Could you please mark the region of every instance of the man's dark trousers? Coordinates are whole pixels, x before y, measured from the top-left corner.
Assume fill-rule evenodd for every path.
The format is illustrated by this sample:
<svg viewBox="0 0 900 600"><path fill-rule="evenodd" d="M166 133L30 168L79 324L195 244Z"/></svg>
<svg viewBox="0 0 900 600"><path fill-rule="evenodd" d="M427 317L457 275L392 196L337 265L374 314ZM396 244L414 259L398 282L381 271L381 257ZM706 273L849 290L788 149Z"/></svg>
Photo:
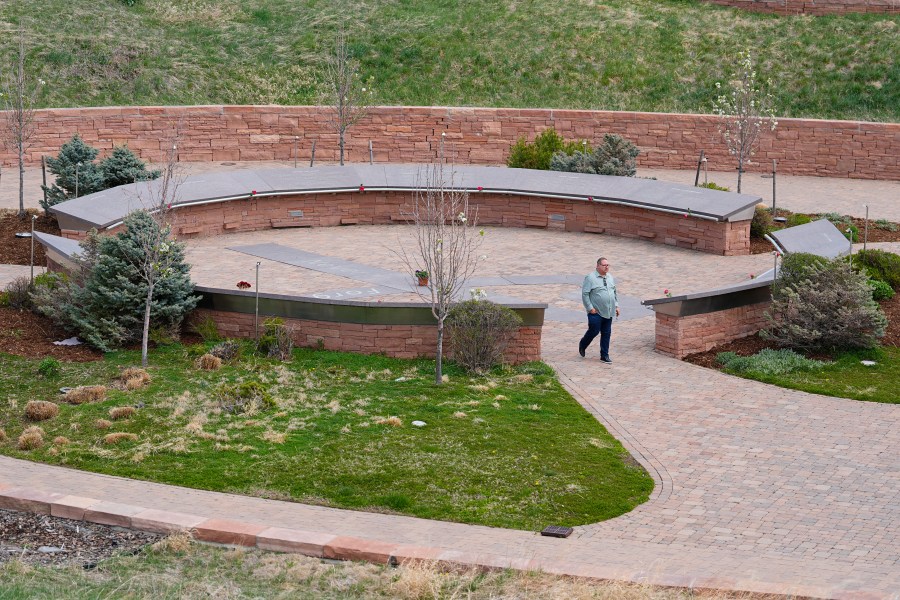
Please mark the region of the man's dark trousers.
<svg viewBox="0 0 900 600"><path fill-rule="evenodd" d="M588 313L588 329L579 343L579 349L584 352L598 334L601 336L601 358L609 358L609 351L611 334L612 318L604 318L598 313Z"/></svg>

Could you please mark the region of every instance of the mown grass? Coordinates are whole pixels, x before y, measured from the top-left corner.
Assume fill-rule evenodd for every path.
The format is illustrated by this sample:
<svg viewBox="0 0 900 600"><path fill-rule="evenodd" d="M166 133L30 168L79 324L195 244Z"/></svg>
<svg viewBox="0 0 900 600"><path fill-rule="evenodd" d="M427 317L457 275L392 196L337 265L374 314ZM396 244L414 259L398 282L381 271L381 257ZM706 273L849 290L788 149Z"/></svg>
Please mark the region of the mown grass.
<svg viewBox="0 0 900 600"><path fill-rule="evenodd" d="M762 600L764 596L724 592L669 589L650 585L576 579L539 573L502 570L483 572L472 569L445 570L432 563L407 564L397 568L361 563L335 563L307 557L200 545L177 538L164 540L135 556L120 556L102 561L96 569L32 567L15 561L0 566L0 598L11 600L42 598L92 599L101 598L152 598L156 600L204 598L270 598L330 600L389 598L411 600L465 598L471 600L505 598L596 600L732 600L753 598Z"/></svg>
<svg viewBox="0 0 900 600"><path fill-rule="evenodd" d="M82 364L64 363L59 378L37 376L38 361L3 355L0 360L0 424L9 438L0 448L3 454L99 472L199 488L366 510L394 512L427 518L533 530L552 524L578 525L619 516L647 499L654 483L605 429L562 389L549 366L535 363L472 378L450 367L448 385L433 385L433 362L298 349L289 364L250 355L217 371L201 371L194 363L202 348L187 349L177 345L156 350L151 357L153 383L139 390L111 389L103 402L78 405L60 404L60 416L36 424L44 429L45 446L25 451L16 448L17 437L32 423L23 420L26 401L36 399L61 401L57 388L112 383L121 368L139 363L137 352L112 353L102 362ZM233 399L222 398L223 385L253 382L268 390L277 406L247 413L236 412ZM111 407L137 406L134 417L112 421ZM106 435L129 432L138 438L109 444ZM412 426L414 419L428 423L423 427ZM69 443L51 442L62 435Z"/></svg>
<svg viewBox="0 0 900 600"><path fill-rule="evenodd" d="M900 347L885 347L873 350L842 353L825 366L818 370L793 372L779 375L768 375L751 370L737 375L792 389L829 396L885 403L900 403ZM878 364L872 366L862 365L861 360L872 360Z"/></svg>
<svg viewBox="0 0 900 600"><path fill-rule="evenodd" d="M694 0L631 0L544 2L350 0L342 3L286 0L143 0L131 8L116 0L75 2L50 1L7 3L0 14L0 57L7 63L15 48L15 37L5 33L22 22L28 30L29 72L46 80L39 100L42 106L239 103L311 104L320 101L321 84L317 66L339 23L345 22L354 55L362 62L364 78L372 78L376 102L386 104L533 107L692 112L710 112L717 81L724 81L738 51L748 49L757 57L761 79L771 78L778 114L785 116L897 121L900 113L900 16L870 15L777 17L710 5Z"/></svg>

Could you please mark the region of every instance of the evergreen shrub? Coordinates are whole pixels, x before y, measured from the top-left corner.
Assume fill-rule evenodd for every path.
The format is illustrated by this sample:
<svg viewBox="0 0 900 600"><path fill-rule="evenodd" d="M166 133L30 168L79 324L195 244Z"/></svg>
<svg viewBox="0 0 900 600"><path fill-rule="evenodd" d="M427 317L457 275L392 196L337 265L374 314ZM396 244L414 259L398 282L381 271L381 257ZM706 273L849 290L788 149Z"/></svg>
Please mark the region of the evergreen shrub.
<svg viewBox="0 0 900 600"><path fill-rule="evenodd" d="M468 371L478 373L484 372L502 362L504 352L510 340L521 325L522 321L521 317L511 309L486 300L471 300L458 303L452 307L447 317L445 324L450 340L450 347L454 361Z"/></svg>
<svg viewBox="0 0 900 600"><path fill-rule="evenodd" d="M636 158L641 152L633 143L618 135L605 133L603 141L595 150L586 152L576 151L570 154L563 152L558 152L553 155L550 165L551 170L559 171L633 177L636 175Z"/></svg>
<svg viewBox="0 0 900 600"><path fill-rule="evenodd" d="M750 229L750 234L751 238L763 238L772 228L774 224L772 214L766 206L760 204L756 206L751 222Z"/></svg>
<svg viewBox="0 0 900 600"><path fill-rule="evenodd" d="M855 253L853 258L854 264L862 267L870 278L886 282L889 285L895 290L900 290L900 255L882 250L878 249L866 249Z"/></svg>
<svg viewBox="0 0 900 600"><path fill-rule="evenodd" d="M530 143L523 137L518 139L511 149L507 162L507 166L513 168L523 168L543 170L549 170L552 157L559 152L570 155L584 146L578 142L568 142L551 127L536 136L534 142Z"/></svg>
<svg viewBox="0 0 900 600"><path fill-rule="evenodd" d="M872 289L872 298L877 302L887 300L889 300L894 297L895 293L894 289L887 283L880 280L871 279L867 282Z"/></svg>

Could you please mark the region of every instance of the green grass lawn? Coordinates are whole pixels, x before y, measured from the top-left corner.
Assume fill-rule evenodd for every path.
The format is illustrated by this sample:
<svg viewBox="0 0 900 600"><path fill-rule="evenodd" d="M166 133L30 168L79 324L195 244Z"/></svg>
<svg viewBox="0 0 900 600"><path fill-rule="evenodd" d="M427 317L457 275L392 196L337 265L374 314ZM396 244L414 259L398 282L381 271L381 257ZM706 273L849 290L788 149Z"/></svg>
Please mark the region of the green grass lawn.
<svg viewBox="0 0 900 600"><path fill-rule="evenodd" d="M539 362L472 378L450 367L448 385L433 385L433 363L301 349L288 364L249 355L217 371L202 371L194 363L201 350L177 345L158 349L151 354L151 385L136 390L111 389L105 401L77 406L61 403L58 417L35 424L24 420L24 408L29 399L60 400L59 387L115 383L121 367L139 364L139 352L117 352L98 363L63 363L61 375L49 378L38 375L38 362L0 354L0 396L8 399L0 409L0 424L9 438L0 448L7 455L87 470L192 487L356 509L393 512L427 518L533 530L550 524L579 525L617 517L648 499L653 481L612 436L561 387L550 368ZM254 381L270 392L275 407L241 413L222 387ZM17 436L31 424L43 427L45 446L29 451L17 450ZM112 422L108 410L121 406L139 407L132 418ZM137 440L110 445L103 440L111 432L135 433ZM428 423L422 428L411 425L415 419ZM52 441L62 435L69 443Z"/></svg>
<svg viewBox="0 0 900 600"><path fill-rule="evenodd" d="M830 396L885 403L900 403L900 347L885 347L877 350L842 353L831 363L819 370L787 373L782 375L764 375L751 371L741 376L792 389ZM861 360L874 360L877 364L873 366L862 365Z"/></svg>
<svg viewBox="0 0 900 600"><path fill-rule="evenodd" d="M109 105L239 103L314 104L321 100L318 64L340 20L344 20L365 78L371 77L377 103L396 105L451 105L696 112L710 112L716 81L724 81L739 50L750 49L757 59L761 79L772 78L777 113L782 116L900 121L900 15L795 16L785 17L751 13L690 0L631 0L544 2L354 0L342 3L289 0L141 0L132 8L117 0L70 2L48 0L41 2L9 2L0 13L0 25L7 32L23 22L28 32L28 72L45 79L39 101L44 107ZM0 35L0 64L9 64L16 47L15 35Z"/></svg>

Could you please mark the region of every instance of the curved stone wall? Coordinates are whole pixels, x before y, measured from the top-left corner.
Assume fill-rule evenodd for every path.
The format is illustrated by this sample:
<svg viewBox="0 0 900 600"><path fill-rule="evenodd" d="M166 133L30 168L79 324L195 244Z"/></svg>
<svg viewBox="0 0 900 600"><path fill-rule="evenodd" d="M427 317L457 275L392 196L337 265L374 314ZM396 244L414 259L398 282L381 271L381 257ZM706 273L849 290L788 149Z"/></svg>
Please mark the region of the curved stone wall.
<svg viewBox="0 0 900 600"><path fill-rule="evenodd" d="M429 107L375 107L365 119L349 130L349 161L369 162L369 141L373 146L373 160L378 163L429 162L436 158L443 138L447 157L460 164L504 164L512 144L522 135L530 139L551 125L567 138L597 139L605 133L620 133L642 149L639 165L646 168L694 169L701 149L707 153L709 170L730 170L735 167L717 132L717 117L707 115L598 111ZM187 107L136 107L51 109L35 112L36 133L27 160L32 164L39 163L41 155L57 155L60 146L76 132L93 146L106 150L124 143L146 160L161 161L175 127L180 127L179 156L180 161L293 160L296 137L300 162L308 164L315 141L317 161L335 161L337 156L337 137L326 126L327 107L291 106L195 106ZM900 180L900 123L880 123L802 119L780 119L777 130L763 139L749 171L769 172L772 159L777 159L780 174ZM16 159L10 151L1 149L0 161L7 166Z"/></svg>
<svg viewBox="0 0 900 600"><path fill-rule="evenodd" d="M796 15L800 14L815 15L865 13L900 14L900 3L896 0L703 0L709 3L757 12L762 12L786 15Z"/></svg>

